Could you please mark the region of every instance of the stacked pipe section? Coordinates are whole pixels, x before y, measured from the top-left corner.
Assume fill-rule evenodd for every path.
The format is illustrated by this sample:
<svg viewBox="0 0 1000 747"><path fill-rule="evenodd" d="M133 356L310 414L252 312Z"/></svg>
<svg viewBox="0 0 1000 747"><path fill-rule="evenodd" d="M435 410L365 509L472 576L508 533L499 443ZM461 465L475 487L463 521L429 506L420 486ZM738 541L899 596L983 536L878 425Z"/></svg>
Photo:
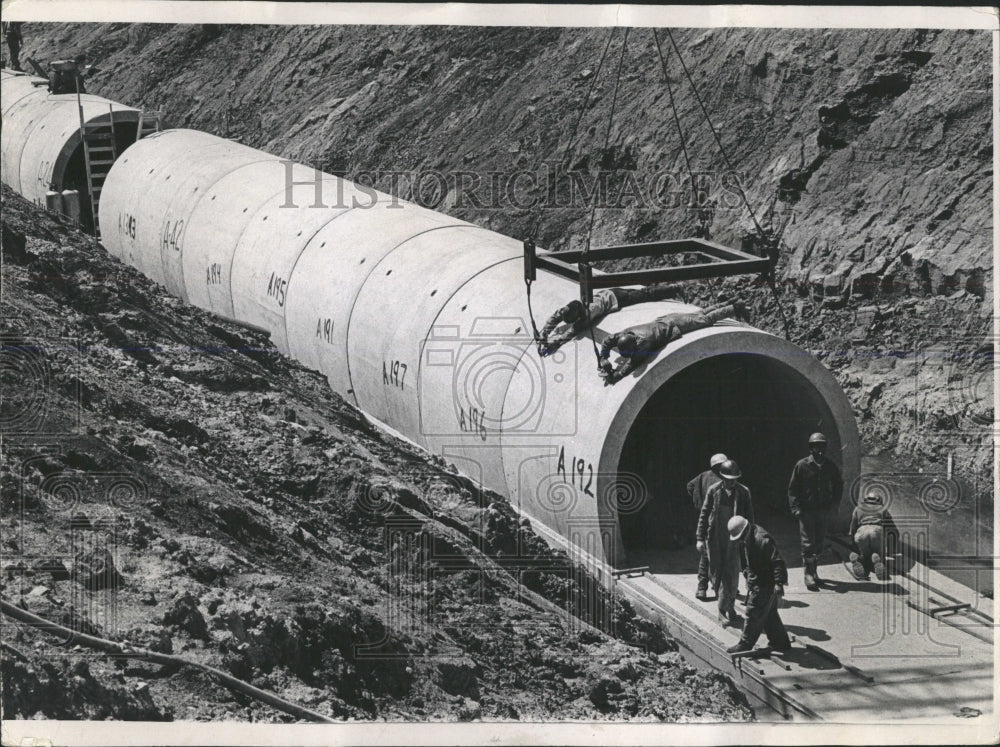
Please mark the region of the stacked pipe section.
<svg viewBox="0 0 1000 747"><path fill-rule="evenodd" d="M0 172L3 181L32 202L45 206L47 192L73 188L86 195L86 176L83 162L80 107L85 124L108 123L113 113L116 125L132 125L132 138L140 116L139 110L90 94L68 94L50 95L44 78L2 69L0 73L0 110L2 114L2 164Z"/></svg>
<svg viewBox="0 0 1000 747"><path fill-rule="evenodd" d="M448 461L473 480L505 496L549 538L577 549L598 566L623 563L626 555L619 529L619 513L640 500L643 475L620 475L620 463L632 425L661 388L695 361L742 351L769 360L794 378L818 421L826 422L832 453L841 452L848 481L857 473L857 433L847 400L831 376L812 356L779 338L735 322L688 334L659 353L642 371L609 388L599 379L589 338L584 337L543 360L534 349L525 299L521 243L477 226L227 140L192 130L168 130L140 140L121 156L108 174L100 206L103 241L108 250L188 302L228 318L265 329L278 348L327 376L331 385L367 414ZM531 289L535 312L548 313L579 294L575 283L542 271ZM683 303L659 302L623 309L597 325L596 337L674 311L691 310Z"/></svg>

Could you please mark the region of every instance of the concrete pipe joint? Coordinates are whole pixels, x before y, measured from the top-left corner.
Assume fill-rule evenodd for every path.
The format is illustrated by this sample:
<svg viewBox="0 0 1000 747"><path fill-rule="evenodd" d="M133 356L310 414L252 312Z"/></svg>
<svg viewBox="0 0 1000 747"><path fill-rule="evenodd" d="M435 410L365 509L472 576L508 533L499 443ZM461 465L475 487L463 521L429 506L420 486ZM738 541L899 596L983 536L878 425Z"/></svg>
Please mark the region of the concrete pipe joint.
<svg viewBox="0 0 1000 747"><path fill-rule="evenodd" d="M822 429L849 485L859 473L859 439L850 404L829 371L810 354L773 334L730 320L681 337L616 386L606 387L598 376L590 339L584 336L543 360L535 352L525 298L521 242L359 185L201 132L173 129L139 141L111 168L99 208L107 249L191 303L267 330L278 348L328 376L332 386L369 415L453 464L465 475L506 496L546 536L598 567L623 564L629 552L657 548L671 531L687 534L685 484L719 450L738 460L756 500L783 502L788 478L810 432ZM597 337L691 306L665 301L629 307L603 319L594 331ZM545 315L579 294L574 283L541 270L531 292L535 312Z"/></svg>
<svg viewBox="0 0 1000 747"><path fill-rule="evenodd" d="M82 144L80 114L77 96L73 94L52 95L48 91L44 78L4 70L0 75L0 108L3 122L2 155L0 170L3 182L34 203L45 206L48 191L76 190L80 193L81 219L88 229L92 227L85 161ZM121 153L135 140L140 114L139 110L97 96L82 94L79 99L86 127L109 124L114 117L116 152Z"/></svg>

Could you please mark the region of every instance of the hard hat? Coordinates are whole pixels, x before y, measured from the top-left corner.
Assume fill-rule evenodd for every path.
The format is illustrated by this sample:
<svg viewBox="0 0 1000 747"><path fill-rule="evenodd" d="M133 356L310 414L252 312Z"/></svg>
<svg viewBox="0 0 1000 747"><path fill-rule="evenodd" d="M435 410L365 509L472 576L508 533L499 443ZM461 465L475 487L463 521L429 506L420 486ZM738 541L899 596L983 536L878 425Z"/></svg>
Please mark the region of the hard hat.
<svg viewBox="0 0 1000 747"><path fill-rule="evenodd" d="M817 432L812 434L809 438L808 442L810 445L819 443L823 444L827 444L827 438L823 433Z"/></svg>
<svg viewBox="0 0 1000 747"><path fill-rule="evenodd" d="M740 469L735 461L730 459L728 459L722 463L720 467L720 475L725 478L735 479L740 477L741 473Z"/></svg>
<svg viewBox="0 0 1000 747"><path fill-rule="evenodd" d="M728 457L722 453L717 453L711 457L710 462L710 468L714 468L724 462L728 461Z"/></svg>
<svg viewBox="0 0 1000 747"><path fill-rule="evenodd" d="M626 354L630 354L636 350L638 345L638 338L633 332L625 332L619 335L618 346L619 353Z"/></svg>
<svg viewBox="0 0 1000 747"><path fill-rule="evenodd" d="M730 539L734 541L741 539L746 532L749 526L749 522L744 516L734 515L728 522L727 528L728 528Z"/></svg>

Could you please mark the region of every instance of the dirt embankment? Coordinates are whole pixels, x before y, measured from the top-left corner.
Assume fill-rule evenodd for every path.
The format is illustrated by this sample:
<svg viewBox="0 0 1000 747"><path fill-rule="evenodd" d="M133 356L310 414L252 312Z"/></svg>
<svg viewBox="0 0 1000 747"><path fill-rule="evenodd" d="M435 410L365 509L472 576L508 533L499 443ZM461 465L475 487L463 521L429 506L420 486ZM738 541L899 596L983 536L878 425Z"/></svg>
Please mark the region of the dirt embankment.
<svg viewBox="0 0 1000 747"><path fill-rule="evenodd" d="M373 429L361 414L328 389L325 379L281 357L266 339L183 304L79 234L3 188L3 447L2 504L4 572L0 587L5 600L75 629L208 664L333 718L744 720L753 714L727 677L695 672L676 652L676 645L541 541L501 497L479 491L436 460ZM4 636L2 670L4 717L289 720L269 707L232 693L198 670L101 656L16 624ZM503 562L516 554L537 561L518 578ZM606 620L608 635L583 621Z"/></svg>
<svg viewBox="0 0 1000 747"><path fill-rule="evenodd" d="M246 144L376 183L378 187L516 237L536 235L540 246L561 249L587 241L590 212L586 194L596 189L601 206L594 211L593 246L689 236L698 226L697 202L718 201L709 229L712 239L738 247L754 227L700 106L701 102L763 227L784 231L777 286L792 340L824 358L853 401L869 452L893 451L902 468L940 469L950 452L957 466L987 486L977 500L990 500L992 393L992 180L991 41L988 32L926 30L720 29L675 30L673 36L701 99L699 103L665 32L658 35L672 90L668 91L651 30L632 29L621 57L623 32L609 29L91 25L28 25L25 50L41 60L78 56L98 66L89 87L115 100L162 111L168 122L239 139ZM691 286L692 301L739 292L749 297L758 325L781 334L782 320L768 289L745 279ZM669 92L675 96L684 139L677 135ZM700 177L693 195L686 160ZM553 186L546 179L551 168L561 174Z"/></svg>

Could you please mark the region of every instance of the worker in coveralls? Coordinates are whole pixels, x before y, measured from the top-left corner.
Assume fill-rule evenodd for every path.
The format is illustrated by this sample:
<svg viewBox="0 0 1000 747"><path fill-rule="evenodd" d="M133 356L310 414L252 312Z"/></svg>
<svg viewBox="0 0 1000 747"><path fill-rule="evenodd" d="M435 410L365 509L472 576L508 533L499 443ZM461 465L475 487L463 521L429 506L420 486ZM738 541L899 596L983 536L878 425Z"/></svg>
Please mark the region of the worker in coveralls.
<svg viewBox="0 0 1000 747"><path fill-rule="evenodd" d="M696 518L698 517L710 488L722 481L719 472L721 465L729 459L725 454L717 453L710 458L710 468L701 473L687 483L687 491L692 500ZM710 577L709 570L709 561L707 552L703 549L699 553L696 598L702 601L707 600L707 591Z"/></svg>
<svg viewBox="0 0 1000 747"><path fill-rule="evenodd" d="M736 547L741 569L747 581L748 588L745 625L739 642L726 650L730 653L740 653L752 650L761 633L766 632L769 645L773 650L784 651L790 649L791 643L778 611L779 604L784 594L784 586L787 582L787 569L774 541L764 529L755 525L744 516L736 515L730 519L727 526L731 544Z"/></svg>
<svg viewBox="0 0 1000 747"><path fill-rule="evenodd" d="M23 22L3 22L3 32L10 56L10 69L21 72L22 70L19 59L19 54L23 39L21 29Z"/></svg>
<svg viewBox="0 0 1000 747"><path fill-rule="evenodd" d="M564 344L606 315L623 308L641 303L676 298L680 295L681 288L680 284L658 284L635 289L623 288L611 288L598 290L594 294L594 299L586 309L580 300L574 300L559 309L550 316L541 330L538 351L540 356L551 355ZM568 325L567 329L562 329L554 338L548 339L555 329L563 325Z"/></svg>
<svg viewBox="0 0 1000 747"><path fill-rule="evenodd" d="M696 534L696 549L699 553L707 551L710 577L718 598L719 622L724 626L738 624L739 620L735 607L739 575L739 561L735 546L730 541L727 525L732 517L738 515L753 518L753 508L750 492L747 487L738 482L741 472L735 461L728 459L719 466L721 481L709 489L700 511Z"/></svg>
<svg viewBox="0 0 1000 747"><path fill-rule="evenodd" d="M799 522L805 585L812 591L819 591L817 567L819 558L824 548L826 525L830 511L840 503L843 487L843 482L840 471L832 461L826 458L827 439L825 435L817 432L812 434L808 440L810 455L798 461L793 470L788 489L788 496L791 513Z"/></svg>
<svg viewBox="0 0 1000 747"><path fill-rule="evenodd" d="M852 514L849 531L855 543L857 551L850 554L851 572L859 580L867 580L873 570L877 579L883 581L888 580L888 572L884 562L885 554L885 531L891 521L880 496L873 492L868 492L860 504L856 506Z"/></svg>
<svg viewBox="0 0 1000 747"><path fill-rule="evenodd" d="M669 343L680 338L683 334L708 327L727 317L735 317L744 321L748 320L747 310L741 302L735 301L728 304L717 305L701 311L690 313L672 313L661 316L649 323L633 326L605 338L599 353L599 362L600 375L607 385L612 385L623 378ZM609 360L611 349L617 349L621 357L614 368Z"/></svg>

